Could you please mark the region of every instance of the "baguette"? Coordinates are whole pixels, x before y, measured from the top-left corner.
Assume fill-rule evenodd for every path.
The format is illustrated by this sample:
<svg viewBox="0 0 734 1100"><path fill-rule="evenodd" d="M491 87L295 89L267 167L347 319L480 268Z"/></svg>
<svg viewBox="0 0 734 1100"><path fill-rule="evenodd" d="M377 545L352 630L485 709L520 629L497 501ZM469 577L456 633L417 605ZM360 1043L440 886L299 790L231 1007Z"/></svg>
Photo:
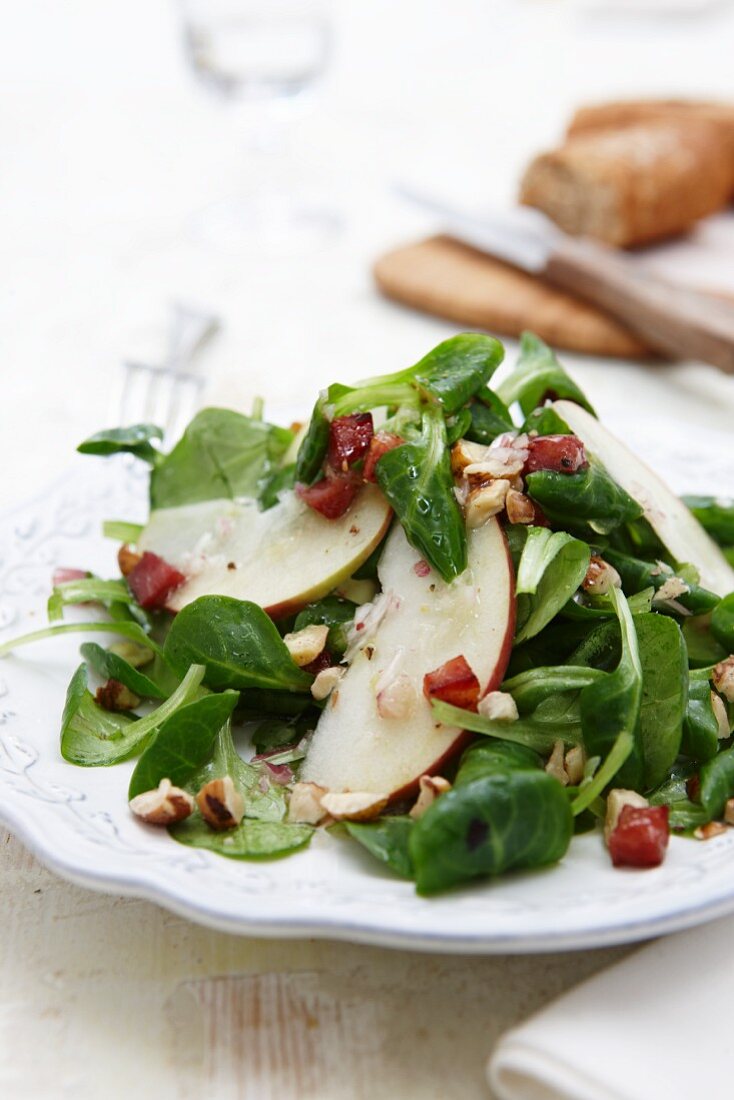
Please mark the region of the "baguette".
<svg viewBox="0 0 734 1100"><path fill-rule="evenodd" d="M520 202L540 209L569 234L590 236L622 248L681 234L697 220L725 207L733 189L730 159L721 141L719 127L704 120L683 122L660 122L591 131L574 137L563 148L537 156L527 169L521 184Z"/></svg>
<svg viewBox="0 0 734 1100"><path fill-rule="evenodd" d="M731 158L732 184L732 193L734 193L734 105L722 102L669 99L639 100L619 101L583 106L576 111L567 127L567 139L597 131L620 128L632 125L673 122L681 123L703 121L718 127L721 142L726 147Z"/></svg>

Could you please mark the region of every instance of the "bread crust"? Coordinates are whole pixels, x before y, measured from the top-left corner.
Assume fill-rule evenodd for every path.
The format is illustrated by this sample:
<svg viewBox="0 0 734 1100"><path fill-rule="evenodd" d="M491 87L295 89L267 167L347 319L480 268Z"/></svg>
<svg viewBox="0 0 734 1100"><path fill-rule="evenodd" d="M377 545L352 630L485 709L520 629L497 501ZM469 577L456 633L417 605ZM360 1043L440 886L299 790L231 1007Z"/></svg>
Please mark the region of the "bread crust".
<svg viewBox="0 0 734 1100"><path fill-rule="evenodd" d="M720 127L708 121L694 119L684 122L655 122L611 128L591 129L577 134L561 148L537 156L528 167L521 183L520 202L540 209L569 234L595 237L617 247L629 247L680 234L700 219L724 207L732 192L732 167L727 147L722 144Z"/></svg>

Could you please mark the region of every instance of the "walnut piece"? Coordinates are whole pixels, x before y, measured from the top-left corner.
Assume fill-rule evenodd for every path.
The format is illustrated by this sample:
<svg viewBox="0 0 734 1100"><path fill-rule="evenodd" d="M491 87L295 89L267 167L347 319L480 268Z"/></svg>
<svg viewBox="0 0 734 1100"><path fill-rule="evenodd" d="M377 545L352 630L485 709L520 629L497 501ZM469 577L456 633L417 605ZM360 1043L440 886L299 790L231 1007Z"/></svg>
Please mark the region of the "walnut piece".
<svg viewBox="0 0 734 1100"><path fill-rule="evenodd" d="M702 826L698 826L694 831L694 838L701 840L709 840L716 836L727 832L727 826L721 822L717 821L712 821Z"/></svg>
<svg viewBox="0 0 734 1100"><path fill-rule="evenodd" d="M563 741L559 739L553 744L553 749L545 766L545 772L554 777L564 786L568 785L569 779L568 775L565 769L565 747Z"/></svg>
<svg viewBox="0 0 734 1100"><path fill-rule="evenodd" d="M466 502L466 520L468 528L477 528L483 526L492 516L496 515L504 509L506 496L511 487L508 479L498 478L479 488L470 491Z"/></svg>
<svg viewBox="0 0 734 1100"><path fill-rule="evenodd" d="M729 798L725 804L724 813L724 821L729 825L734 825L734 798Z"/></svg>
<svg viewBox="0 0 734 1100"><path fill-rule="evenodd" d="M235 786L231 776L227 775L210 781L201 788L196 796L196 802L204 819L213 829L224 830L232 828L238 825L244 816L244 800Z"/></svg>
<svg viewBox="0 0 734 1100"><path fill-rule="evenodd" d="M526 525L533 524L535 517L535 508L529 497L514 487L508 490L506 497L505 504L508 521L513 524L517 523Z"/></svg>
<svg viewBox="0 0 734 1100"><path fill-rule="evenodd" d="M454 445L451 449L450 455L452 472L455 477L461 477L466 467L483 459L488 450L487 446L461 438Z"/></svg>
<svg viewBox="0 0 734 1100"><path fill-rule="evenodd" d="M439 796L452 788L448 780L440 776L422 775L419 780L419 795L416 802L409 812L409 816L414 819L420 818Z"/></svg>
<svg viewBox="0 0 734 1100"><path fill-rule="evenodd" d="M723 700L715 691L711 691L710 696L713 711L718 723L718 739L725 739L729 737L731 732L730 727L727 709Z"/></svg>
<svg viewBox="0 0 734 1100"><path fill-rule="evenodd" d="M479 701L477 709L480 715L491 720L504 721L516 721L519 716L517 706L511 694L499 691L493 691L488 693Z"/></svg>
<svg viewBox="0 0 734 1100"><path fill-rule="evenodd" d="M605 595L612 587L621 588L622 584L620 575L615 568L598 555L592 555L590 561L585 578L582 583L584 590L593 595Z"/></svg>
<svg viewBox="0 0 734 1100"><path fill-rule="evenodd" d="M326 645L329 629L326 625L313 624L295 632L286 634L283 640L295 664L301 667L309 664L321 655Z"/></svg>
<svg viewBox="0 0 734 1100"><path fill-rule="evenodd" d="M321 806L328 814L336 820L348 820L357 821L368 820L377 816L386 807L388 800L388 795L377 794L370 792L328 792L321 797Z"/></svg>
<svg viewBox="0 0 734 1100"><path fill-rule="evenodd" d="M118 565L123 576L129 575L142 558L142 555L131 549L128 544L123 544L118 551Z"/></svg>
<svg viewBox="0 0 734 1100"><path fill-rule="evenodd" d="M138 817L150 824L168 826L184 819L192 813L194 808L194 799L185 791L172 785L168 778L163 778L157 789L144 792L134 797L129 804L130 810Z"/></svg>
<svg viewBox="0 0 734 1100"><path fill-rule="evenodd" d="M573 746L566 752L564 764L569 783L573 786L577 786L583 780L586 761L586 755L582 746Z"/></svg>
<svg viewBox="0 0 734 1100"><path fill-rule="evenodd" d="M122 683L112 677L97 689L95 697L97 704L108 711L123 712L131 710L140 704L141 700Z"/></svg>
<svg viewBox="0 0 734 1100"><path fill-rule="evenodd" d="M317 825L326 818L327 814L321 803L322 798L327 792L326 788L310 782L298 783L294 785L290 797L288 811L288 822Z"/></svg>
<svg viewBox="0 0 734 1100"><path fill-rule="evenodd" d="M338 666L331 666L318 673L311 686L311 693L314 699L320 701L328 697L337 685L345 673L346 668Z"/></svg>
<svg viewBox="0 0 734 1100"><path fill-rule="evenodd" d="M616 827L623 807L627 805L637 808L643 808L649 805L648 800L635 791L623 789L614 789L609 792L606 805L606 815L604 829L604 839L607 844L611 833Z"/></svg>
<svg viewBox="0 0 734 1100"><path fill-rule="evenodd" d="M721 661L713 668L712 681L717 691L729 702L734 702L734 654Z"/></svg>

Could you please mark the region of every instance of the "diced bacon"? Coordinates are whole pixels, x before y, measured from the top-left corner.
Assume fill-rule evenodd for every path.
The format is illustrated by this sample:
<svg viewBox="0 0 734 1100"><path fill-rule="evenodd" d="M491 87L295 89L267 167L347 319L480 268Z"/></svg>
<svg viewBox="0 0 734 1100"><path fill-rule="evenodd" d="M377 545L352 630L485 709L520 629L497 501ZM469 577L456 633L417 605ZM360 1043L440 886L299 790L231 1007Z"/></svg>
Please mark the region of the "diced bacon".
<svg viewBox="0 0 734 1100"><path fill-rule="evenodd" d="M480 683L463 655L452 659L424 676L423 686L424 694L430 699L438 699L455 706L476 711L480 692Z"/></svg>
<svg viewBox="0 0 734 1100"><path fill-rule="evenodd" d="M338 473L328 470L325 477L311 486L306 486L300 483L296 484L296 491L299 497L310 507L329 519L338 519L347 511L359 489L359 480L351 471L346 473Z"/></svg>
<svg viewBox="0 0 734 1100"><path fill-rule="evenodd" d="M574 435L550 435L537 437L529 440L528 447L529 452L523 472L527 474L541 470L547 470L569 474L576 473L588 465L583 442Z"/></svg>
<svg viewBox="0 0 734 1100"><path fill-rule="evenodd" d="M669 839L669 829L668 824L669 810L667 806L636 807L628 804L623 806L616 826L612 831L608 839L608 845L613 864L617 866L653 867L662 864Z"/></svg>
<svg viewBox="0 0 734 1100"><path fill-rule="evenodd" d="M52 574L52 583L53 587L72 581L86 579L90 576L89 572L80 569L68 567L57 567Z"/></svg>
<svg viewBox="0 0 734 1100"><path fill-rule="evenodd" d="M379 460L384 454L398 446L402 445L404 441L400 436L386 432L379 432L371 439L363 470L363 479L368 482L376 482L375 468Z"/></svg>
<svg viewBox="0 0 734 1100"><path fill-rule="evenodd" d="M146 551L127 577L127 583L140 606L146 609L162 609L171 593L186 580L184 575L156 554Z"/></svg>
<svg viewBox="0 0 734 1100"><path fill-rule="evenodd" d="M372 413L355 413L334 419L330 424L328 452L328 463L336 471L345 471L367 455L374 433Z"/></svg>

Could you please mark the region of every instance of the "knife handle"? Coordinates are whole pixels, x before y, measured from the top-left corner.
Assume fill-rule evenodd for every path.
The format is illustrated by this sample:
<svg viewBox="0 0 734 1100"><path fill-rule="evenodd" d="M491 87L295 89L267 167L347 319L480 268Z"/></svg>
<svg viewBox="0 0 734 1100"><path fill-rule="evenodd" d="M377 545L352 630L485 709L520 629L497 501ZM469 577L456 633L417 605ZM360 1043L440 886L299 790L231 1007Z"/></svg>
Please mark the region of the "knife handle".
<svg viewBox="0 0 734 1100"><path fill-rule="evenodd" d="M602 308L624 323L653 349L672 359L692 359L707 362L730 374L734 374L734 306L703 292L689 289L670 283L644 270L635 258L594 241L570 238L555 246L543 273L548 281Z"/></svg>

